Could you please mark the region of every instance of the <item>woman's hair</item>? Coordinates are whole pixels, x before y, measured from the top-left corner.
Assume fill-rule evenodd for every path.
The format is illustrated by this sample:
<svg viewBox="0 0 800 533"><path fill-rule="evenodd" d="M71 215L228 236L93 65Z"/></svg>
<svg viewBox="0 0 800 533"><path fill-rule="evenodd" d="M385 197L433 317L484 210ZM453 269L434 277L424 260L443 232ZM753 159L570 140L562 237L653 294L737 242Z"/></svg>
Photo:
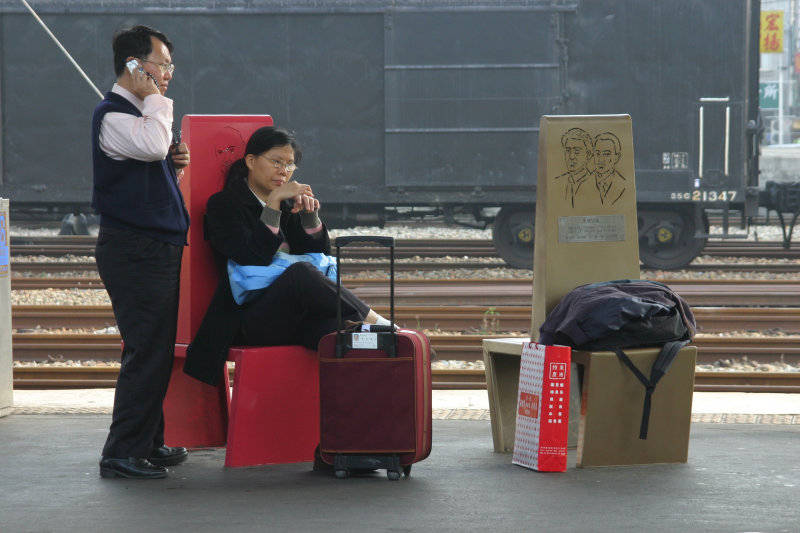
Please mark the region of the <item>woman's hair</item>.
<svg viewBox="0 0 800 533"><path fill-rule="evenodd" d="M294 164L299 163L302 157L302 150L293 133L287 131L283 129L270 126L260 128L252 134L246 145L244 156L249 154L258 155L263 153L275 147L290 145L294 151ZM226 188L236 181L246 178L249 172L244 157L238 159L232 164L228 170L224 187Z"/></svg>

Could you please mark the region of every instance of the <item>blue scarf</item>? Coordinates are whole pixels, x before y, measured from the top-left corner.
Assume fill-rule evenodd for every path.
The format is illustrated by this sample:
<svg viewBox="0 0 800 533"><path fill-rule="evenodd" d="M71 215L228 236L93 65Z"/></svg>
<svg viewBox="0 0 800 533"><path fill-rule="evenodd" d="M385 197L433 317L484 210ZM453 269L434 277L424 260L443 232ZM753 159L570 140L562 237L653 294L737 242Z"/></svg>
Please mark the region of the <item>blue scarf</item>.
<svg viewBox="0 0 800 533"><path fill-rule="evenodd" d="M307 262L313 265L331 280L336 280L337 266L335 258L321 253L307 253L300 255L295 255L277 251L273 257L271 264L267 266L257 265L240 265L234 261L229 259L227 263L227 269L231 288L234 299L238 305L251 301L257 297L290 266L297 262Z"/></svg>

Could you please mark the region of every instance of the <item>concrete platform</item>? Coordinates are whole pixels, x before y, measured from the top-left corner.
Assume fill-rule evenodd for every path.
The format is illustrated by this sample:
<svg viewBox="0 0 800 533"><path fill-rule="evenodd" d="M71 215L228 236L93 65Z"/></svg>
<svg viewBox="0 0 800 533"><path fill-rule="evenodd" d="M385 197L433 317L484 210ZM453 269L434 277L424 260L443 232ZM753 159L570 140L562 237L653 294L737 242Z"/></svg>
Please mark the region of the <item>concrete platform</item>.
<svg viewBox="0 0 800 533"><path fill-rule="evenodd" d="M0 420L0 529L4 532L140 532L144 531L201 532L235 531L282 532L368 532L391 531L444 532L512 532L533 531L564 532L697 532L797 531L800 524L800 425L693 424L688 464L592 469L569 468L566 473L539 473L512 465L510 455L492 453L490 422L486 420L434 420L434 449L429 459L414 466L410 477L392 483L381 473L343 480L311 471L310 462L238 469L223 469L224 449L192 451L187 463L173 468L166 480L138 481L99 478L97 462L110 417L94 414L28 415L13 414Z"/></svg>
<svg viewBox="0 0 800 533"><path fill-rule="evenodd" d="M688 464L586 469L569 468L566 473L539 473L512 465L510 454L493 453L486 391L435 391L434 447L430 458L412 468L411 476L391 483L383 472L344 480L311 471L310 462L225 470L223 449L191 451L188 463L172 468L166 480L138 481L99 479L97 462L110 420L111 390L85 391L15 391L14 413L0 421L0 532L135 532L163 530L177 532L258 531L281 532L377 532L381 531L464 532L548 531L553 532L700 532L800 531L800 422L800 395L734 394L695 393ZM574 449L567 464L575 465Z"/></svg>

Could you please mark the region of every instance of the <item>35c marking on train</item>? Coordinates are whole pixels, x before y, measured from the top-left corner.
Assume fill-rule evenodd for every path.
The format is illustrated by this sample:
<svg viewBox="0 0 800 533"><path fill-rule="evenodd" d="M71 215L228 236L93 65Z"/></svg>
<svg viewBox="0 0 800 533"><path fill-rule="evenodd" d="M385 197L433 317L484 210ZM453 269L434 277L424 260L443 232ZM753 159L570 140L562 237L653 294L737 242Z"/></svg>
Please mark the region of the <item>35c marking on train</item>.
<svg viewBox="0 0 800 533"><path fill-rule="evenodd" d="M681 201L706 202L733 202L737 195L737 191L733 190L724 191L702 190L693 190L695 191L681 192L676 192L670 193L670 200Z"/></svg>

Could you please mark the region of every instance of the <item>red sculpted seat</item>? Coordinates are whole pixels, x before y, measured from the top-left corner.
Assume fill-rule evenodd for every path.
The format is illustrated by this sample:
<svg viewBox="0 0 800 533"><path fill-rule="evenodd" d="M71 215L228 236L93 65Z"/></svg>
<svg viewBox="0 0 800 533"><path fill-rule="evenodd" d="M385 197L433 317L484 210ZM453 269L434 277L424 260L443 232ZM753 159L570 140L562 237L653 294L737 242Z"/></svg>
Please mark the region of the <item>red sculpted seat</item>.
<svg viewBox="0 0 800 533"><path fill-rule="evenodd" d="M183 373L186 348L196 332L216 288L219 276L214 264L211 246L203 237L203 219L207 199L222 188L226 171L232 162L243 156L247 139L259 127L272 125L272 117L240 115L187 115L182 122L182 137L191 150L192 162L185 172L180 186L192 221L182 263L180 301L175 362L164 406L166 443L171 446L185 446L190 448L227 446L225 465L230 467L292 462L312 461L314 449L319 441L319 397L318 358L316 352L299 346L257 347L232 347L228 358L235 363L233 390L231 394L227 378L214 387L191 378Z"/></svg>

